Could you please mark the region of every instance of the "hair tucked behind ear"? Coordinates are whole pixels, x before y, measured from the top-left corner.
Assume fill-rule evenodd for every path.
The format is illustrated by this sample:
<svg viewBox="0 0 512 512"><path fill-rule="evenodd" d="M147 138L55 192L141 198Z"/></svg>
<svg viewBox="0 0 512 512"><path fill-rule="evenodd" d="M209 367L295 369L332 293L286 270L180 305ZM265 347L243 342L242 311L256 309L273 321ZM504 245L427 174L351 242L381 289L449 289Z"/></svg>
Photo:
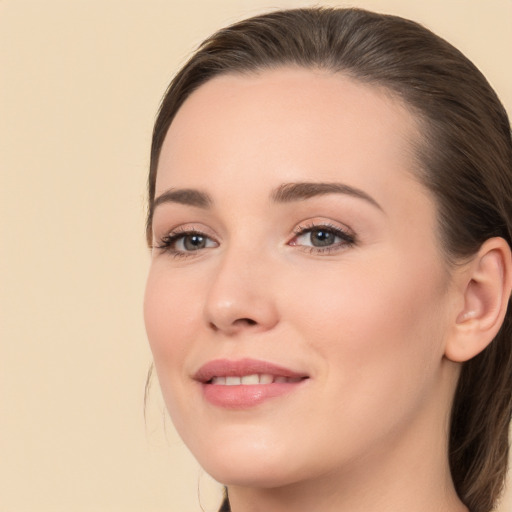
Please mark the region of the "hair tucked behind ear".
<svg viewBox="0 0 512 512"><path fill-rule="evenodd" d="M508 118L495 93L478 69L454 47L420 25L398 17L378 14L356 9L313 8L274 12L243 21L218 32L204 42L196 53L176 76L165 95L154 129L149 180L149 204L147 236L151 242L151 225L158 159L165 135L177 111L189 95L203 83L222 73L242 73L290 65L325 69L346 74L361 82L383 86L405 102L423 126L423 139L417 142L418 177L432 192L437 201L440 236L447 260L453 262L476 253L484 241L497 235L512 243L512 143ZM487 349L463 366L453 405L449 456L452 475L459 496L472 512L489 512L494 506L502 488L507 468L508 434L512 404L512 335L510 309L500 333ZM221 511L229 510L227 496Z"/></svg>

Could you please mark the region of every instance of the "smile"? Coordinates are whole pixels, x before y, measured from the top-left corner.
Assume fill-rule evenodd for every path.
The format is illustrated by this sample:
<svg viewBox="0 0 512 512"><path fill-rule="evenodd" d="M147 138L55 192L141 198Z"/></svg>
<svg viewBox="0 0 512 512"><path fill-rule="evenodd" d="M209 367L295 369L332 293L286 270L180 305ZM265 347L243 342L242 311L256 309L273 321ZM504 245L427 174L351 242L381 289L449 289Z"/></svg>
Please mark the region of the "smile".
<svg viewBox="0 0 512 512"><path fill-rule="evenodd" d="M227 376L213 377L209 382L210 384L217 385L231 386L248 385L266 385L274 383L299 382L304 378L300 377L294 377L276 376L269 374L252 374L240 377L236 376Z"/></svg>
<svg viewBox="0 0 512 512"><path fill-rule="evenodd" d="M215 406L228 409L247 409L256 406L273 398L281 397L301 388L304 382L309 379L308 375L264 361L249 359L244 359L235 361L222 359L211 361L202 366L194 375L194 379L200 383L203 396L209 403Z"/></svg>

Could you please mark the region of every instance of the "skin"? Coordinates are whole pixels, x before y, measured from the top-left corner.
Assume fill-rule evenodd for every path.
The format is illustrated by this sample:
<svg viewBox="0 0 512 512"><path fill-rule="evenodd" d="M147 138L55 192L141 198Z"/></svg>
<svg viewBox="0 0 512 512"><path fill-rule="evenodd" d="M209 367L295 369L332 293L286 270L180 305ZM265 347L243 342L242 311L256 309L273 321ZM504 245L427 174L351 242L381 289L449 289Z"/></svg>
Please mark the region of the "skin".
<svg viewBox="0 0 512 512"><path fill-rule="evenodd" d="M416 177L412 142L421 135L418 124L406 108L382 89L361 84L339 74L301 69L279 69L246 76L226 75L211 80L195 91L180 109L166 136L158 166L156 198L173 189L197 189L210 195L209 207L165 201L156 207L153 222L154 246L145 299L146 327L164 399L177 430L207 472L228 487L234 512L261 511L461 512L467 510L454 492L447 461L448 418L459 367L444 356L462 300L452 272L443 258L438 239L434 200ZM309 379L295 391L245 410L229 410L207 403L193 375L204 363L217 358L238 359L247 357L264 360L308 374ZM364 192L371 200L345 193L328 193L286 202L272 201L272 193L285 183L340 183ZM355 240L349 244L337 238L327 251L318 252L308 228L326 226L347 231ZM209 242L202 250L187 250L182 237L168 250L158 248L169 234L191 231L202 232Z"/></svg>

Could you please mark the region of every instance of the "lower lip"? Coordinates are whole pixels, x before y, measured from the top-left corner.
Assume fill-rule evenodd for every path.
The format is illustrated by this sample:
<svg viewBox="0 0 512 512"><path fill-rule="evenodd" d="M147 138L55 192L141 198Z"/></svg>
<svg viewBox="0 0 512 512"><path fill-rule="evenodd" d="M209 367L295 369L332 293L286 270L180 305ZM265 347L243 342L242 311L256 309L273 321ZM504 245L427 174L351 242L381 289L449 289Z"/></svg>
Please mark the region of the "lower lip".
<svg viewBox="0 0 512 512"><path fill-rule="evenodd" d="M286 395L301 387L304 383L304 380L296 382L273 383L262 385L223 385L203 384L202 386L205 399L212 404L219 407L230 409L244 409L256 406L270 399Z"/></svg>

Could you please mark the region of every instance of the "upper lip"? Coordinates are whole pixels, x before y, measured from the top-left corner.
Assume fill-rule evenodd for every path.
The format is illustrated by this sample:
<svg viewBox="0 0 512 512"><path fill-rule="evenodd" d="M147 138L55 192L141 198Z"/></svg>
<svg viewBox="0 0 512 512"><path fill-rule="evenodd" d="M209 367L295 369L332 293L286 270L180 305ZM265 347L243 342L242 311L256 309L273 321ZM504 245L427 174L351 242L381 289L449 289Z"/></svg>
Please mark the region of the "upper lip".
<svg viewBox="0 0 512 512"><path fill-rule="evenodd" d="M237 360L219 359L210 361L203 365L199 369L194 375L195 380L205 383L210 381L213 377L232 376L243 376L257 374L269 374L275 376L280 376L290 378L305 378L309 376L304 373L295 371L266 361L246 358Z"/></svg>

